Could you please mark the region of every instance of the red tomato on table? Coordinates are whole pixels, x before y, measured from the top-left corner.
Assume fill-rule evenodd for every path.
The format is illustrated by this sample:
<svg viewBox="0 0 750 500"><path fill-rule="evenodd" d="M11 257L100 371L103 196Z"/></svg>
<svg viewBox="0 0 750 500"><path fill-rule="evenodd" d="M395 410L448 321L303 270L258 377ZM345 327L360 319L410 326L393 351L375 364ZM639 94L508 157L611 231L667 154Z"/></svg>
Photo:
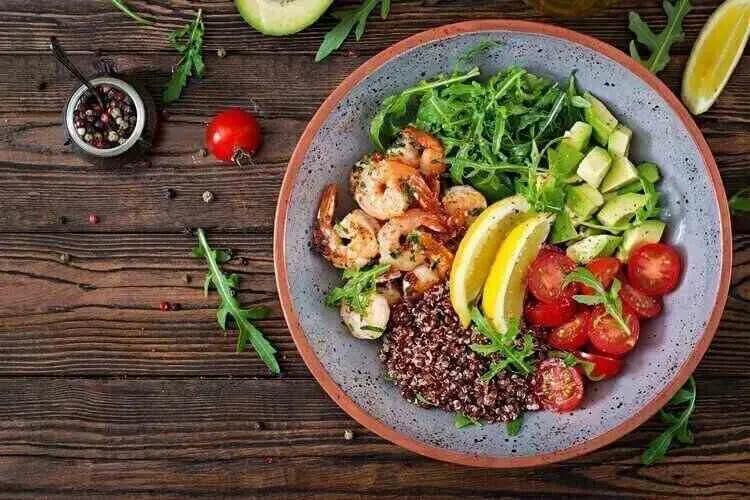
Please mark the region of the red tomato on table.
<svg viewBox="0 0 750 500"><path fill-rule="evenodd" d="M675 289L678 283L682 268L681 257L673 247L662 243L653 243L641 246L633 251L628 261L628 277L631 285L646 294L652 296L658 296L663 295Z"/></svg>
<svg viewBox="0 0 750 500"><path fill-rule="evenodd" d="M540 364L532 382L535 393L543 407L548 410L558 412L564 412L573 410L581 404L584 394L584 383L579 371L574 367L567 367L562 359L547 359Z"/></svg>

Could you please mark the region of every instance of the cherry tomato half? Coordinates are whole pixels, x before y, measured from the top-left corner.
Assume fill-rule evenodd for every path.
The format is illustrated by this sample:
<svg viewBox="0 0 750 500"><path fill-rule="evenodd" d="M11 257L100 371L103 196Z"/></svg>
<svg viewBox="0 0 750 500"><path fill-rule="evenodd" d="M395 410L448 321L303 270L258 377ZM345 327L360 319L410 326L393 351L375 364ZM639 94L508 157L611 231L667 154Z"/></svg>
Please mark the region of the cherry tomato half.
<svg viewBox="0 0 750 500"><path fill-rule="evenodd" d="M602 284L605 289L609 289L614 279L617 275L621 266L619 259L612 257L597 257L590 261L586 267ZM581 285L581 293L587 295L594 294L594 290L584 285Z"/></svg>
<svg viewBox="0 0 750 500"><path fill-rule="evenodd" d="M581 404L584 394L584 384L580 372L574 367L567 367L562 359L547 359L540 364L533 380L534 391L543 407L548 410L558 412L564 412L573 410Z"/></svg>
<svg viewBox="0 0 750 500"><path fill-rule="evenodd" d="M674 248L662 243L654 243L641 246L632 252L628 262L628 275L630 284L647 295L659 296L674 290L678 283L682 266L680 256Z"/></svg>
<svg viewBox="0 0 750 500"><path fill-rule="evenodd" d="M547 338L547 343L557 349L568 351L577 349L588 343L588 335L587 330L589 318L589 312L583 311L577 314L569 321L561 325L551 332Z"/></svg>
<svg viewBox="0 0 750 500"><path fill-rule="evenodd" d="M587 352L577 351L575 356L589 365L584 368L589 379L597 381L612 378L620 372L624 364L622 360L604 355L587 353Z"/></svg>
<svg viewBox="0 0 750 500"><path fill-rule="evenodd" d="M252 114L240 109L232 108L221 112L212 119L205 132L205 147L213 156L222 161L232 163L240 163L243 159L248 158L256 152L261 143L261 131L259 122Z"/></svg>
<svg viewBox="0 0 750 500"><path fill-rule="evenodd" d="M541 302L552 303L559 301L563 298L568 298L575 294L576 286L572 283L563 290L563 282L567 275L576 268L576 264L564 254L551 251L542 251L532 263L529 269L527 281L531 294Z"/></svg>
<svg viewBox="0 0 750 500"><path fill-rule="evenodd" d="M563 298L562 300L553 303L537 302L531 300L527 300L525 310L525 317L529 323L536 326L551 327L556 327L562 325L571 319L574 315L576 311L576 304L571 298Z"/></svg>
<svg viewBox="0 0 750 500"><path fill-rule="evenodd" d="M652 318L658 316L662 310L662 302L660 298L656 297L652 297L641 292L627 283L623 283L619 292L619 296L624 304L630 308L641 318Z"/></svg>
<svg viewBox="0 0 750 500"><path fill-rule="evenodd" d="M631 332L630 335L622 329L617 321L607 312L603 306L597 306L591 315L589 323L589 338L593 346L599 351L609 355L620 356L632 350L635 346L639 338L640 328L639 322L636 315L624 306L623 311L623 317Z"/></svg>

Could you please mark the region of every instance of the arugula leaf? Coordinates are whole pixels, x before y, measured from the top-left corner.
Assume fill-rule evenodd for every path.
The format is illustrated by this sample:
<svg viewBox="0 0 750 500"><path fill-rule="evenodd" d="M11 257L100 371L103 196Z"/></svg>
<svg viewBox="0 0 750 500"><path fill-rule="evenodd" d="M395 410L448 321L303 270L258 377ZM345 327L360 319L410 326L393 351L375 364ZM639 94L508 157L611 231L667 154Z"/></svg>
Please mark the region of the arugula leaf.
<svg viewBox="0 0 750 500"><path fill-rule="evenodd" d="M479 425L481 428L481 424L478 420L466 415L457 412L454 416L454 425L456 429L461 429L470 426Z"/></svg>
<svg viewBox="0 0 750 500"><path fill-rule="evenodd" d="M629 14L629 28L636 36L637 41L652 52L645 62L638 51L636 41L630 41L630 55L653 73L657 73L664 69L670 59L669 52L673 44L684 40L684 34L682 24L684 18L692 8L690 0L676 0L674 4L664 0L663 6L668 18L667 27L657 35L638 14L632 11Z"/></svg>
<svg viewBox="0 0 750 500"><path fill-rule="evenodd" d="M506 431L509 436L514 437L520 434L521 429L523 424L523 414L519 414L515 419L506 423Z"/></svg>
<svg viewBox="0 0 750 500"><path fill-rule="evenodd" d="M674 439L683 444L690 444L694 443L694 437L689 427L689 421L694 411L697 393L695 379L691 376L686 384L670 401L660 412L660 418L669 426L658 437L651 441L641 457L643 465L650 465L663 460Z"/></svg>
<svg viewBox="0 0 750 500"><path fill-rule="evenodd" d="M275 356L276 350L258 329L252 324L250 320L266 318L270 312L269 308L261 307L242 308L234 294L239 282L239 275L233 274L228 276L223 273L220 265L229 254L221 251L212 249L207 240L203 229L198 228L195 233L198 244L192 251L192 255L197 258L205 258L209 268L204 288L205 295L207 296L209 287L213 287L219 295L219 307L217 311L217 321L223 331L227 329L227 320L230 316L237 326L238 332L236 347L236 352L243 352L248 341L273 374L280 374L280 369Z"/></svg>
<svg viewBox="0 0 750 500"><path fill-rule="evenodd" d="M205 68L202 56L204 31L205 31L201 9L199 9L195 19L187 25L171 33L168 37L169 44L179 52L182 57L178 62L162 94L163 102L168 103L176 101L180 96L190 76L202 78Z"/></svg>
<svg viewBox="0 0 750 500"><path fill-rule="evenodd" d="M562 359L563 363L568 367L577 366L581 368L589 380L594 381L604 380L602 375L595 375L595 370L596 368L594 363L578 357L570 352L553 350L548 352L549 357Z"/></svg>
<svg viewBox="0 0 750 500"><path fill-rule="evenodd" d="M380 15L383 20L387 19L390 9L390 0L364 0L360 6L355 8L345 8L334 11L331 15L340 21L339 23L325 35L315 57L315 62L319 62L323 60L342 45L351 32L354 27L355 31L355 39L360 40L364 33L368 18L379 2L381 3Z"/></svg>
<svg viewBox="0 0 750 500"><path fill-rule="evenodd" d="M379 264L369 268L357 269L345 269L341 278L347 282L343 285L335 288L328 293L324 300L325 305L331 307L338 306L343 301L353 310L363 316L370 304L371 297L375 290L377 279L385 273L390 268L390 264ZM364 327L367 329L373 327Z"/></svg>
<svg viewBox="0 0 750 500"><path fill-rule="evenodd" d="M645 206L638 210L635 217L636 225L641 224L647 220L652 218L656 218L660 215L661 211L660 201L661 195L655 188L654 184L641 176L640 181L646 198L646 202Z"/></svg>
<svg viewBox="0 0 750 500"><path fill-rule="evenodd" d="M563 286L576 282L582 283L595 291L594 295L576 295L572 298L578 302L588 305L595 305L602 304L607 312L616 320L620 327L627 335L631 335L632 333L623 316L622 303L619 297L619 291L621 287L621 282L615 278L609 291L605 290L601 283L588 269L581 267L573 271L566 276Z"/></svg>
<svg viewBox="0 0 750 500"><path fill-rule="evenodd" d="M516 318L509 320L507 330L501 333L493 328L477 307L473 307L471 311L472 322L477 331L490 340L490 344L472 344L468 347L473 351L486 356L499 353L505 358L490 364L490 368L479 379L486 383L506 368L510 368L524 375L529 375L534 371L533 359L529 359L534 353L534 343L532 335L524 334L522 348L516 347L516 341L520 332L520 321Z"/></svg>
<svg viewBox="0 0 750 500"><path fill-rule="evenodd" d="M733 212L738 213L746 213L750 212L750 188L746 188L741 190L731 197L729 202L730 208Z"/></svg>
<svg viewBox="0 0 750 500"><path fill-rule="evenodd" d="M488 51L501 45L499 42L492 40L485 40L476 44L457 59L457 66L467 64L471 64L479 55L484 53Z"/></svg>
<svg viewBox="0 0 750 500"><path fill-rule="evenodd" d="M138 23L146 25L152 25L155 23L153 21L145 18L136 12L131 9L123 0L111 0L112 5L116 7L126 15Z"/></svg>

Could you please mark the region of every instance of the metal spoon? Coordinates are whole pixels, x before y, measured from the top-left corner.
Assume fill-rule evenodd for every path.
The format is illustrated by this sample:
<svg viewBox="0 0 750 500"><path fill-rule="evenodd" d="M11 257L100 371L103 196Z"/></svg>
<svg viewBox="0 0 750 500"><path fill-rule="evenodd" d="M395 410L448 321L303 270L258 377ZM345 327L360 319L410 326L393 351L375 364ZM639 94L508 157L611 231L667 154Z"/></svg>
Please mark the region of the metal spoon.
<svg viewBox="0 0 750 500"><path fill-rule="evenodd" d="M107 108L106 107L101 97L89 80L84 76L72 62L65 51L55 36L50 38L50 48L55 58L72 74L87 87L90 92L95 96L99 104L103 110Z"/></svg>

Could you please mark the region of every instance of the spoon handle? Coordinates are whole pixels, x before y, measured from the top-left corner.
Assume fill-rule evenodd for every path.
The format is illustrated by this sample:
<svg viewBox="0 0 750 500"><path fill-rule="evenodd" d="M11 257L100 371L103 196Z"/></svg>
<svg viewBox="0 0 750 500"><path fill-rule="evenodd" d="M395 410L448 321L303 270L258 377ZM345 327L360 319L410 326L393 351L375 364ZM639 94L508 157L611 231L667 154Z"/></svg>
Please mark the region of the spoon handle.
<svg viewBox="0 0 750 500"><path fill-rule="evenodd" d="M99 94L94 87L70 60L67 54L62 47L57 38L53 36L50 39L50 48L55 58L79 80L83 83L96 98L102 108L105 109L105 106Z"/></svg>

